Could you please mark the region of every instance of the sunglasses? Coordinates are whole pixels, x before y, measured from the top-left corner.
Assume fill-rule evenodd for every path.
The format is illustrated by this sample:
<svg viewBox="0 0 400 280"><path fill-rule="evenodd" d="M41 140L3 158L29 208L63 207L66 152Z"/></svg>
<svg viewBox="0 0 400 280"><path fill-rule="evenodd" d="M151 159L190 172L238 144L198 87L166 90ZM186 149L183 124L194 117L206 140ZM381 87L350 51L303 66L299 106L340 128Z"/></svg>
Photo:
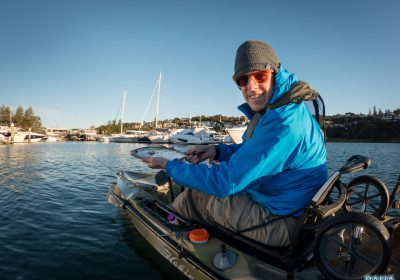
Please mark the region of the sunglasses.
<svg viewBox="0 0 400 280"><path fill-rule="evenodd" d="M244 75L236 77L233 78L235 82L239 87L243 87L247 86L249 79L250 76L254 77L255 81L258 83L263 83L268 81L271 77L271 71L267 71L263 70L264 71L259 71Z"/></svg>

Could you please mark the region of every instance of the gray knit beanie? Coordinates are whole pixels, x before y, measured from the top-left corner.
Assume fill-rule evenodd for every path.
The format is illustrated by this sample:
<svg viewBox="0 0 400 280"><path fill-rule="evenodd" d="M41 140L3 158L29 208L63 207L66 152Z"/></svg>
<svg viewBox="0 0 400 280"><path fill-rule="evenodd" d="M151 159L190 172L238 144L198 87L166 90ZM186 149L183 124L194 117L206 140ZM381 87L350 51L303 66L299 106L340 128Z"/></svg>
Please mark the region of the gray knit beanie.
<svg viewBox="0 0 400 280"><path fill-rule="evenodd" d="M235 65L235 70L234 77L236 77L251 71L258 70L268 69L272 69L276 72L278 72L279 65L279 61L274 51L270 45L264 42L260 41L254 41L250 40L244 42L238 49L236 54Z"/></svg>

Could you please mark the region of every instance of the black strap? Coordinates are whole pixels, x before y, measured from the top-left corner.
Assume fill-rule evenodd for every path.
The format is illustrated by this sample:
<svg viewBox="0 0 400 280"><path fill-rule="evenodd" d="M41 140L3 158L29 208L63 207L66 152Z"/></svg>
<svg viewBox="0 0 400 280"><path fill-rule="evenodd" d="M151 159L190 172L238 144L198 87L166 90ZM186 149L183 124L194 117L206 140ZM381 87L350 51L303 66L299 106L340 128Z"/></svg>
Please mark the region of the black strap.
<svg viewBox="0 0 400 280"><path fill-rule="evenodd" d="M303 101L315 101L319 96L318 92L309 86L309 84L303 81L299 81L294 84L293 85L290 90L274 103L267 106L271 109L275 109L281 107L290 103L294 103L298 104L302 102Z"/></svg>
<svg viewBox="0 0 400 280"><path fill-rule="evenodd" d="M276 217L270 220L260 224L247 228L238 231L234 231L236 232L232 235L238 234L242 234L241 233L250 231L266 226L271 223L288 217L290 216L278 216L280 217Z"/></svg>
<svg viewBox="0 0 400 280"><path fill-rule="evenodd" d="M241 233L250 231L266 226L271 223L282 219L289 218L294 218L294 215L298 214L301 211L305 209L303 208L295 211L286 215L280 216L275 217L265 222L251 227L236 231L233 233L231 234L234 235L241 234Z"/></svg>
<svg viewBox="0 0 400 280"><path fill-rule="evenodd" d="M261 118L262 117L262 113L258 112L254 114L250 122L247 127L246 132L245 140L247 141L253 134L255 128L258 122Z"/></svg>
<svg viewBox="0 0 400 280"><path fill-rule="evenodd" d="M320 112L319 111L318 101L315 99L316 100L312 100L315 111L316 117L315 115L316 119L321 126Z"/></svg>

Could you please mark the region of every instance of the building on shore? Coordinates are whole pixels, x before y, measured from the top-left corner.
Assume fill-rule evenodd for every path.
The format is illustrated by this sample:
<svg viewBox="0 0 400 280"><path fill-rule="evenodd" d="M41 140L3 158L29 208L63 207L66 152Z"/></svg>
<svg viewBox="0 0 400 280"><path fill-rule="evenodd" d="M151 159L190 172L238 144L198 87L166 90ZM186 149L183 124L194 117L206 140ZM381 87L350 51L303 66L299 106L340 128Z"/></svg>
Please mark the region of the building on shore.
<svg viewBox="0 0 400 280"><path fill-rule="evenodd" d="M66 128L47 128L45 129L45 133L47 137L47 138L52 139L63 140L68 134L70 130Z"/></svg>

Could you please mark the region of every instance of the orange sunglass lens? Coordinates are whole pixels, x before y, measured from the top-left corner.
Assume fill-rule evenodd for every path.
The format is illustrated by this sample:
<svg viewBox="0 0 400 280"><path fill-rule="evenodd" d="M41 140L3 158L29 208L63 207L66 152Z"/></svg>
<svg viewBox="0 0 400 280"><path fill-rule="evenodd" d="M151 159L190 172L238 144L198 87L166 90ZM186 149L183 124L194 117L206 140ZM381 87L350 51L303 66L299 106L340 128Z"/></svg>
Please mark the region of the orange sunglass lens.
<svg viewBox="0 0 400 280"><path fill-rule="evenodd" d="M258 83L263 83L267 81L269 77L267 73L268 72L260 72L253 74L253 75L255 79Z"/></svg>
<svg viewBox="0 0 400 280"><path fill-rule="evenodd" d="M247 85L248 81L248 76L239 76L241 77L237 77L235 80L237 85L241 87L243 87Z"/></svg>
<svg viewBox="0 0 400 280"><path fill-rule="evenodd" d="M269 80L269 76L267 71L261 71L259 72L253 73L249 75L246 75L240 76L235 79L236 83L239 87L242 87L247 86L249 78L249 76L253 76L257 83L263 83Z"/></svg>

